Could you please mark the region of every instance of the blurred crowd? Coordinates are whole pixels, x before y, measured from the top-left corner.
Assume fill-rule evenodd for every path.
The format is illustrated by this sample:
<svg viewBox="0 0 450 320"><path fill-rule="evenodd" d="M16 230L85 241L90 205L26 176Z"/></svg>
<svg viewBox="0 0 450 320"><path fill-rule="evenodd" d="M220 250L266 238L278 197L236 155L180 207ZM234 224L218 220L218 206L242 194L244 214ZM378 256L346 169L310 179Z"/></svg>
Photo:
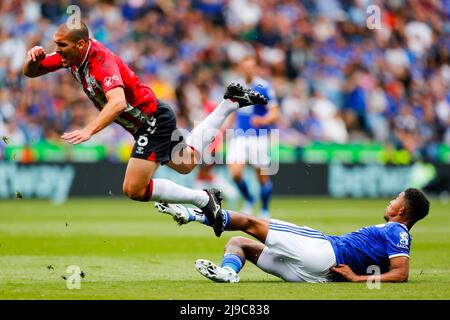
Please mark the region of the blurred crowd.
<svg viewBox="0 0 450 320"><path fill-rule="evenodd" d="M94 117L97 112L69 73L63 70L35 79L24 78L21 73L27 50L35 45L41 45L49 52L54 50L53 36L56 26L67 19L67 6L79 5L82 20L89 26L91 35L119 55L160 98L170 103L178 115L178 126L189 129L204 117L201 97L206 95L209 101L220 102L226 84L239 76L238 62L246 55L255 55L258 61L258 73L273 84L282 113L279 123L281 138L284 143L302 146L314 141L345 143L373 141L407 150L415 158L437 159L437 146L441 143L450 144L450 0L166 0L118 0L100 1L88 0L70 1L0 0L0 136L8 136L11 144L29 144L40 140L58 141L62 132L82 127ZM88 142L115 145L119 142L132 143L132 137L117 126L110 126Z"/></svg>

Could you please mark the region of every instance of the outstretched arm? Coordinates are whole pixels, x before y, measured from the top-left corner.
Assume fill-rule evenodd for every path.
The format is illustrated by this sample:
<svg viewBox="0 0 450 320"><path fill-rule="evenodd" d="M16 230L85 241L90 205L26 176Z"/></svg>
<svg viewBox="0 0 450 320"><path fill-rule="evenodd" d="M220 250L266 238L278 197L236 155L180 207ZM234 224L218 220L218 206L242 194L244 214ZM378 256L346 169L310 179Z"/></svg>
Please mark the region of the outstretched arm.
<svg viewBox="0 0 450 320"><path fill-rule="evenodd" d="M380 275L380 282L407 282L409 273L409 257L405 256L398 256L390 259L390 263L391 269L387 272ZM353 282L365 282L371 277L372 279L375 275L356 275L351 269L348 265L341 264L331 268L331 271L341 275L347 280Z"/></svg>
<svg viewBox="0 0 450 320"><path fill-rule="evenodd" d="M68 143L77 144L81 143L90 139L92 135L100 131L113 122L117 116L121 114L125 110L126 106L126 100L124 91L122 87L117 87L110 90L106 93L107 103L97 117L84 128L80 130L76 130L62 135L62 139L66 140Z"/></svg>

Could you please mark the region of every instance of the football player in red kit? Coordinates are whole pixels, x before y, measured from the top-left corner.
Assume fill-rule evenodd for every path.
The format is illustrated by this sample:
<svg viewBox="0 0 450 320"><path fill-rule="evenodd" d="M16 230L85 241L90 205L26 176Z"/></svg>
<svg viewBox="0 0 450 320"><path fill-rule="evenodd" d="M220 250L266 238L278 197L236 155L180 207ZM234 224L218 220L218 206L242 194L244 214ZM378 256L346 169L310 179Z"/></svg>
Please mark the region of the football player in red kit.
<svg viewBox="0 0 450 320"><path fill-rule="evenodd" d="M56 50L48 55L41 46L36 46L28 51L28 58L23 68L24 76L37 77L62 68L68 69L100 112L97 117L82 129L64 133L61 138L69 143L76 144L84 142L113 122L117 123L133 135L135 142L127 167L123 184L123 191L129 198L139 201L159 201L181 203L190 203L200 208L215 226L214 230L220 231L224 222L219 215L221 196L218 189L196 190L186 188L166 179L154 179L153 176L159 166L165 164L180 173L185 174L190 173L198 162L199 157L215 136L228 115L242 107L255 104L267 103L266 99L256 91L244 89L238 84L231 83L227 88L222 101L212 113L193 129L186 141L177 130L175 115L171 107L158 99L150 88L142 83L133 71L116 55L99 42L89 37L89 30L82 21L77 29L64 24L59 26L54 35Z"/></svg>

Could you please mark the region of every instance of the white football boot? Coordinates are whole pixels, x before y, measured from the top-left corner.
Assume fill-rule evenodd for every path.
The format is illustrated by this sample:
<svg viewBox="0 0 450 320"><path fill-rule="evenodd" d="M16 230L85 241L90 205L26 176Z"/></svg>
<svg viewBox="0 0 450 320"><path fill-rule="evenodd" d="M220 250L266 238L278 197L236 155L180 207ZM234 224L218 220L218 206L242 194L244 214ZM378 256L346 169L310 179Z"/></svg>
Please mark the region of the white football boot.
<svg viewBox="0 0 450 320"><path fill-rule="evenodd" d="M223 268L216 265L212 262L208 260L202 259L198 259L195 263L195 267L199 273L207 278L217 282L234 283L238 283L240 279L238 274L234 270L227 268Z"/></svg>
<svg viewBox="0 0 450 320"><path fill-rule="evenodd" d="M182 205L178 204L170 204L166 202L155 202L155 206L159 212L167 214L173 217L174 220L180 225L186 224L195 219L189 211L188 208ZM195 209L190 209L193 210Z"/></svg>

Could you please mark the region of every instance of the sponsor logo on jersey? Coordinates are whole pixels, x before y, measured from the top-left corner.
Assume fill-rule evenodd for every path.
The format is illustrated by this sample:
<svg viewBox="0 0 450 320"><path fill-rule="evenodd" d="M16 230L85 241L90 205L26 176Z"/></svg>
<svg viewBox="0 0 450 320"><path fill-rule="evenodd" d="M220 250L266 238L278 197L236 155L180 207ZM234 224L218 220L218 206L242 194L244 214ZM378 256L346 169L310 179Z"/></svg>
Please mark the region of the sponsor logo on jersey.
<svg viewBox="0 0 450 320"><path fill-rule="evenodd" d="M109 77L105 77L103 81L104 86L106 87L110 87L114 82L115 81L119 81L119 78L117 74L112 75L114 76Z"/></svg>
<svg viewBox="0 0 450 320"><path fill-rule="evenodd" d="M397 243L397 247L401 248L408 249L409 241L409 236L407 232L404 231L399 234L400 238L400 240L398 244Z"/></svg>

